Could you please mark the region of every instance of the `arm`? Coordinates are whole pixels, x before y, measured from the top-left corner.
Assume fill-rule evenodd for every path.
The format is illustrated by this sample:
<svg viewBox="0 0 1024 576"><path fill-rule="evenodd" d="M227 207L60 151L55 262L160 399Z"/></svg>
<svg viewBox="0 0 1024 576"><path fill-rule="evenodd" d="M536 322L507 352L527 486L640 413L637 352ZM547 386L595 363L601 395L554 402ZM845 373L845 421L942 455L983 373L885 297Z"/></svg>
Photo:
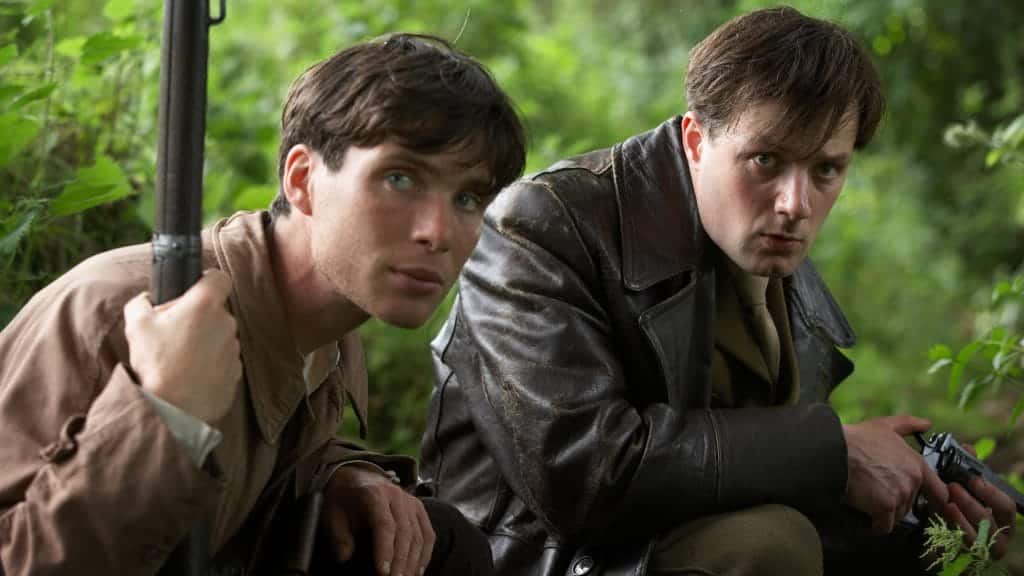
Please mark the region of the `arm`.
<svg viewBox="0 0 1024 576"><path fill-rule="evenodd" d="M826 406L720 411L700 410L676 411L666 403L633 404L636 389L658 383L630 383L616 344L616 322L605 298L605 287L619 281L609 260L618 257L617 221L599 215L576 227L573 210L547 185L527 182L506 190L488 213L479 244L462 277L452 339L442 360L454 369L474 420L475 428L513 489L547 525L549 530L561 537L600 532L614 523L635 524L647 516L655 520L652 531L703 513L765 502L780 502L803 508L839 503L846 480L846 455L838 420Z"/></svg>
<svg viewBox="0 0 1024 576"><path fill-rule="evenodd" d="M0 453L0 562L6 575L64 573L71 567L83 573L155 573L168 553L217 494L219 481L200 470L168 429L136 382L137 374L146 382L177 382L163 377L172 372L184 381L209 386L210 380L224 377L226 372L198 364L212 352L221 351L202 338L182 347L174 344L187 324L166 321L167 308L155 312L153 329L129 334L133 357L147 349L165 355L170 362L153 372L144 367L133 373L119 352L120 308L128 293L111 281L79 282L81 273L71 273L38 295L0 335L0 436L5 437ZM196 333L224 335L222 298L198 298L177 310L179 321L192 322ZM218 364L230 373L230 361Z"/></svg>

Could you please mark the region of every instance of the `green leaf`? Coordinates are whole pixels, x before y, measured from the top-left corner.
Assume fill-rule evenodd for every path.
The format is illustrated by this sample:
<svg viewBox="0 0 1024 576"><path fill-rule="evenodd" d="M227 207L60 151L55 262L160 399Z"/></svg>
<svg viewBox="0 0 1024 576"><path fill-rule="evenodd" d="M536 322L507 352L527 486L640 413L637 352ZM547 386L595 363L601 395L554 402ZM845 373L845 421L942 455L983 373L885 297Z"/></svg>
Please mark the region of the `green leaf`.
<svg viewBox="0 0 1024 576"><path fill-rule="evenodd" d="M995 286L993 290L991 299L992 303L996 303L1004 296L1012 292L1012 287L1009 281L1001 281Z"/></svg>
<svg viewBox="0 0 1024 576"><path fill-rule="evenodd" d="M970 555L963 555L958 557L948 565L944 567L938 576L958 576L963 573L966 568L970 565L972 558Z"/></svg>
<svg viewBox="0 0 1024 576"><path fill-rule="evenodd" d="M984 544L988 543L990 528L991 530L991 524L989 519L985 518L980 521L977 528L977 536L976 540Z"/></svg>
<svg viewBox="0 0 1024 576"><path fill-rule="evenodd" d="M970 343L959 351L956 357L956 362L960 364L968 364L975 354L980 350L983 345L982 342L975 341Z"/></svg>
<svg viewBox="0 0 1024 576"><path fill-rule="evenodd" d="M1003 153L1002 149L991 149L986 155L985 162L985 166L988 168L995 166L1000 160Z"/></svg>
<svg viewBox="0 0 1024 576"><path fill-rule="evenodd" d="M951 370L948 388L948 392L951 399L956 397L960 387L960 382L967 365L970 361L983 345L982 342L976 341L969 344L960 350L957 355Z"/></svg>
<svg viewBox="0 0 1024 576"><path fill-rule="evenodd" d="M994 377L991 373L984 376L971 378L965 386L960 396L959 403L959 409L964 410L969 409L982 391L993 383Z"/></svg>
<svg viewBox="0 0 1024 576"><path fill-rule="evenodd" d="M55 52L60 55L75 59L81 58L87 38L82 36L73 37L67 38L57 43L55 47Z"/></svg>
<svg viewBox="0 0 1024 576"><path fill-rule="evenodd" d="M56 83L49 83L44 85L23 94L13 101L10 109L17 110L34 101L45 99L49 97L54 92L58 86Z"/></svg>
<svg viewBox="0 0 1024 576"><path fill-rule="evenodd" d="M135 15L136 12L137 0L108 0L103 10L104 15L109 19L116 22L123 20Z"/></svg>
<svg viewBox="0 0 1024 576"><path fill-rule="evenodd" d="M0 134L4 134L0 141L0 167L5 166L27 146L35 137L40 127L35 121L12 113L0 115Z"/></svg>
<svg viewBox="0 0 1024 576"><path fill-rule="evenodd" d="M936 361L928 368L927 374L931 375L940 370L946 366L954 364L952 360L948 358L944 358Z"/></svg>
<svg viewBox="0 0 1024 576"><path fill-rule="evenodd" d="M8 255L14 253L22 238L27 235L38 215L38 210L30 210L20 217L20 222L9 232L4 235L0 240L0 255ZM12 217L8 221L18 221L19 217Z"/></svg>
<svg viewBox="0 0 1024 576"><path fill-rule="evenodd" d="M1002 136L1007 146L1015 148L1020 146L1024 141L1024 113L1013 120L1003 131Z"/></svg>
<svg viewBox="0 0 1024 576"><path fill-rule="evenodd" d="M5 65L14 60L18 55L16 46L13 44L11 44L0 48L0 67Z"/></svg>
<svg viewBox="0 0 1024 576"><path fill-rule="evenodd" d="M30 17L35 17L40 15L51 8L51 7L55 2L55 0L34 0L29 6L25 14Z"/></svg>
<svg viewBox="0 0 1024 576"><path fill-rule="evenodd" d="M939 344L933 346L929 351L929 359L933 362L944 359L952 359L953 355L951 349L945 345Z"/></svg>
<svg viewBox="0 0 1024 576"><path fill-rule="evenodd" d="M1024 410L1024 396L1020 396L1014 406L1010 419L1010 427L1015 426L1017 421Z"/></svg>
<svg viewBox="0 0 1024 576"><path fill-rule="evenodd" d="M948 384L948 394L950 399L956 398L958 392L960 387L960 381L962 377L964 369L964 364L954 363L950 372Z"/></svg>
<svg viewBox="0 0 1024 576"><path fill-rule="evenodd" d="M24 87L19 85L12 85L0 85L0 107L7 102L13 102L22 91Z"/></svg>
<svg viewBox="0 0 1024 576"><path fill-rule="evenodd" d="M49 211L51 215L60 216L78 213L93 207L119 200L133 193L121 168L108 157L101 155L93 166L78 170L75 181L68 185L57 198L51 202Z"/></svg>
<svg viewBox="0 0 1024 576"><path fill-rule="evenodd" d="M994 450L996 446L996 441L991 437L984 437L974 443L974 447L976 455L979 460L985 460Z"/></svg>
<svg viewBox="0 0 1024 576"><path fill-rule="evenodd" d="M102 32L89 37L82 48L81 63L87 66L99 64L106 60L123 52L136 49L142 45L143 41L142 37L137 35L118 36L108 32Z"/></svg>

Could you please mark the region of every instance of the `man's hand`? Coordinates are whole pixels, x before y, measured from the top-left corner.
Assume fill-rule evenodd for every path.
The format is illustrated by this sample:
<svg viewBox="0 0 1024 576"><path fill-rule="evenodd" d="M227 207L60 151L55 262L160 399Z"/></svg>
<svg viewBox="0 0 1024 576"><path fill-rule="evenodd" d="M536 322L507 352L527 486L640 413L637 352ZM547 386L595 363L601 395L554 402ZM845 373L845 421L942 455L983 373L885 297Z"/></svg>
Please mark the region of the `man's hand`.
<svg viewBox="0 0 1024 576"><path fill-rule="evenodd" d="M407 576L422 575L429 562L433 549L435 536L431 523L421 502L392 483L390 479L376 471L351 465L339 468L332 477L326 489L322 520L334 549L335 558L340 562L348 561L355 551L357 536L371 536L374 564L378 576Z"/></svg>
<svg viewBox="0 0 1024 576"><path fill-rule="evenodd" d="M127 303L124 309L125 333L129 346L130 364L144 389L207 423L211 424L224 416L233 404L242 373L236 322L225 307L225 301L231 289L231 280L221 270L208 270L198 282L179 298L155 307L150 302L147 293L140 294Z"/></svg>
<svg viewBox="0 0 1024 576"><path fill-rule="evenodd" d="M1000 559L1006 552L1010 541L1014 535L1016 522L1016 509L1014 500L980 476L973 476L966 488L957 483L949 484L949 501L942 510L942 515L946 521L959 527L964 533L967 544L972 544L977 538L977 527L984 518L989 520L992 531L1000 530L992 549L993 558ZM974 454L973 448L968 445L963 446Z"/></svg>
<svg viewBox="0 0 1024 576"><path fill-rule="evenodd" d="M907 415L900 415L869 420L858 424L843 426L848 452L848 480L846 500L848 504L872 517L872 529L879 534L890 533L896 524L911 510L918 492L922 491L933 511L940 512L949 499L949 491L934 471L929 468L921 455L907 444L902 437L917 432L926 432L932 424L927 420Z"/></svg>

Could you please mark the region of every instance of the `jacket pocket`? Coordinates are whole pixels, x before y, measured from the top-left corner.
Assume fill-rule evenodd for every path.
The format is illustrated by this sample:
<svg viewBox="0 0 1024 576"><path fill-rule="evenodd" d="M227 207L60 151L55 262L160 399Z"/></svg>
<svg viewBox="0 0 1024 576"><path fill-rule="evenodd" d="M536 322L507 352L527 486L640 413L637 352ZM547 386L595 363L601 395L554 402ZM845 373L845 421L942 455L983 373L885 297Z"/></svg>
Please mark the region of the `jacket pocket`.
<svg viewBox="0 0 1024 576"><path fill-rule="evenodd" d="M691 282L673 295L642 312L639 317L639 323L657 359L663 379L669 405L676 410L682 410L693 388L691 379L695 376L693 348L697 316L698 294L696 282Z"/></svg>

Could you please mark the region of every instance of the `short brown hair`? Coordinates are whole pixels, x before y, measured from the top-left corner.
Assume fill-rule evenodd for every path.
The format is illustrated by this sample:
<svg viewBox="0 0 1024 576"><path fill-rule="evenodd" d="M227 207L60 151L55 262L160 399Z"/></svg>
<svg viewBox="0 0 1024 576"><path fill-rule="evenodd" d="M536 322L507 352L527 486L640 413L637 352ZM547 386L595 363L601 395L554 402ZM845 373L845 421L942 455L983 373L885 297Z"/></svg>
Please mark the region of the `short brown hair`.
<svg viewBox="0 0 1024 576"><path fill-rule="evenodd" d="M521 175L525 163L526 147L524 130L509 99L482 65L472 58L457 51L448 42L434 36L411 34L394 34L345 49L309 68L292 84L282 112L278 175L281 181L288 152L296 144L306 144L323 156L326 165L332 170L338 170L349 146L371 147L389 139L418 152L432 153L461 148L478 155L493 177L495 190L501 189ZM270 208L273 216L289 214L290 205L280 189Z"/></svg>
<svg viewBox="0 0 1024 576"><path fill-rule="evenodd" d="M686 80L687 106L712 133L730 128L744 110L751 106L768 101L778 102L782 107L782 113L775 128L786 137L809 126L824 126L825 130L815 136L821 140L808 143L808 153L819 148L852 112L857 122L855 148L861 149L871 140L883 114L885 103L880 81L869 55L849 33L833 23L809 17L790 7L780 7L756 11L734 18L714 31L691 50Z"/></svg>

